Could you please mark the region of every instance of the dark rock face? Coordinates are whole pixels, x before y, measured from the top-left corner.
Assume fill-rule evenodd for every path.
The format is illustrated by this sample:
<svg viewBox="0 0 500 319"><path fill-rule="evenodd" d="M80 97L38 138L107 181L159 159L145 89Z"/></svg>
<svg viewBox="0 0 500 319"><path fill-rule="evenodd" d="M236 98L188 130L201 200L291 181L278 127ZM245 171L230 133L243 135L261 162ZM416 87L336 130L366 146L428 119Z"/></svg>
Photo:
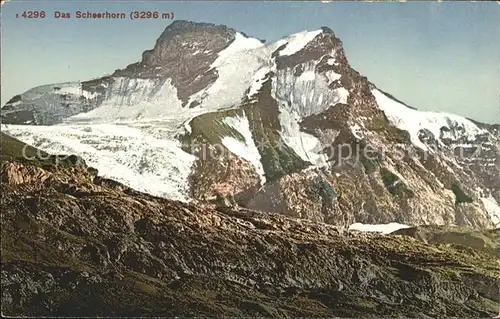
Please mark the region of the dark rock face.
<svg viewBox="0 0 500 319"><path fill-rule="evenodd" d="M2 171L12 171L15 166L18 178L2 174L2 313L11 316L211 316L217 315L282 317L286 316L397 317L490 317L498 310L500 271L497 258L488 250L424 244L407 236L391 236L359 234L324 224L230 207L216 209L209 205L190 205L126 191L116 185L107 184L95 177L97 172L87 168L84 163L65 167L47 166L43 168L34 162L2 161Z"/></svg>
<svg viewBox="0 0 500 319"><path fill-rule="evenodd" d="M154 48L143 53L142 64L152 67L166 65L169 60L182 61L183 55L189 55L190 60L194 61L193 56L197 50L202 49L213 52L202 55L214 58L218 53L229 45L235 39L235 30L224 26L205 23L197 23L186 21L175 21L167 27L158 39ZM175 48L182 48L184 52L169 52ZM203 54L209 52L199 52Z"/></svg>

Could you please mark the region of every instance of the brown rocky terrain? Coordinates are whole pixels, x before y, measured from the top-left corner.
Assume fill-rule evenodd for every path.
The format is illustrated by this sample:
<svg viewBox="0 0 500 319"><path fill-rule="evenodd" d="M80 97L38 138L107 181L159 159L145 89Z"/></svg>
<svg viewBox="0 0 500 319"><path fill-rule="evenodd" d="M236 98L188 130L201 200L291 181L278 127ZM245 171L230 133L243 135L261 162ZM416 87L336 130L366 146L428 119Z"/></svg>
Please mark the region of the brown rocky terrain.
<svg viewBox="0 0 500 319"><path fill-rule="evenodd" d="M398 318L493 317L500 307L500 262L498 258L498 233L449 228L425 229L425 237L410 229L399 235L382 235L353 232L324 223L244 209L219 208L209 205L194 205L159 198L134 191L118 183L97 177L98 172L76 157L55 161L56 157L29 161L16 156L23 144L2 134L1 183L2 263L2 315L7 316L208 316L321 317L393 317ZM457 240L457 232L478 240L472 244Z"/></svg>

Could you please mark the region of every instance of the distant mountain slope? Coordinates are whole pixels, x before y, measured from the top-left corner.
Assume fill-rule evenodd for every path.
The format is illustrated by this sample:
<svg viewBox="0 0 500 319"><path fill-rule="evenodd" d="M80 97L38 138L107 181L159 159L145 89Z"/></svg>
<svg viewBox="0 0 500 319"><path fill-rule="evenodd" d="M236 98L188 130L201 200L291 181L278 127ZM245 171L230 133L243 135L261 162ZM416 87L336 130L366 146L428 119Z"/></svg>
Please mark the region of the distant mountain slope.
<svg viewBox="0 0 500 319"><path fill-rule="evenodd" d="M340 41L328 27L296 33L269 45L228 27L177 20L167 27L151 50L145 51L142 60L103 78L84 82L43 86L27 91L7 103L2 110L2 121L6 132L46 151L75 153L83 157L106 177L122 182L138 190L165 197L187 201L206 201L218 195L233 196L240 205L255 209L341 225L355 223L454 224L479 228L491 228L500 221L500 139L498 126L479 123L453 114L419 111L406 105L379 89L349 65Z"/></svg>

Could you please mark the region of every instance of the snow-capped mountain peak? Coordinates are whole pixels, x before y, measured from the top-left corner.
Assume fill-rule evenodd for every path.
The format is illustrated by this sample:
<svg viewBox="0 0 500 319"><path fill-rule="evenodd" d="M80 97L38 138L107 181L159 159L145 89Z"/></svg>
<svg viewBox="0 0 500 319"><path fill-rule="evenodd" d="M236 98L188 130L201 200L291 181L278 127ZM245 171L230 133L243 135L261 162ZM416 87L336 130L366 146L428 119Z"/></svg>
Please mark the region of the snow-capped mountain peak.
<svg viewBox="0 0 500 319"><path fill-rule="evenodd" d="M359 222L367 224L400 223L452 223L477 227L492 226L487 214L498 215L500 196L500 140L497 127L475 122L457 115L422 111L409 107L378 88L350 66L340 41L328 27L296 33L269 44L225 26L185 21L177 21L165 28L152 49L145 51L141 60L100 79L71 83L53 84L34 88L11 99L2 110L2 128L9 133L46 151L77 153L106 176L148 193L183 200L206 200L222 189L235 195L241 204L251 208L340 224Z"/></svg>

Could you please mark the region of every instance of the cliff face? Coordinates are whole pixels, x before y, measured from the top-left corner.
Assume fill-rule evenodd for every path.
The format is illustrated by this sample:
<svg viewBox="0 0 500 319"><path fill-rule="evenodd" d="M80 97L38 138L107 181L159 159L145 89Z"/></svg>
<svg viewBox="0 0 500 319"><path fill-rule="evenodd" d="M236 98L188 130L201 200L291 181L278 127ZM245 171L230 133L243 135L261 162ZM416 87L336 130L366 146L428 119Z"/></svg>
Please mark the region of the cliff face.
<svg viewBox="0 0 500 319"><path fill-rule="evenodd" d="M480 229L493 228L500 223L500 142L498 126L479 123L453 114L420 111L405 104L379 88L350 66L340 40L329 28L300 32L268 44L225 26L177 20L167 27L150 50L145 51L141 60L104 78L81 82L42 86L28 91L12 99L2 110L2 120L8 133L49 152L67 152L81 156L98 169L104 177L119 181L134 189L162 197L190 202L208 201L218 193L230 194L243 207L345 226L352 222L457 225Z"/></svg>
<svg viewBox="0 0 500 319"><path fill-rule="evenodd" d="M165 29L158 39L153 49L144 52L141 62L129 65L123 70L116 70L113 77L141 78L145 79L158 78L170 78L173 86L177 88L177 96L182 102L185 107L190 96L213 83L217 79L218 75L215 68L211 68L211 64L217 59L218 53L228 47L235 39L236 30L227 27L204 23L195 23L187 21L175 21Z"/></svg>
<svg viewBox="0 0 500 319"><path fill-rule="evenodd" d="M1 158L2 177L2 313L9 316L219 316L263 316L276 317L301 316L382 317L490 317L499 309L500 266L497 255L498 234L493 231L480 233L469 230L427 229L425 237L409 230L405 235L381 235L352 232L331 225L245 209L216 208L212 205L195 205L154 197L97 176L98 172L76 158L57 162ZM443 234L453 234L459 231L487 244L479 245L460 242L455 235L439 241ZM12 139L7 146L2 137L2 149L14 154L23 144Z"/></svg>

